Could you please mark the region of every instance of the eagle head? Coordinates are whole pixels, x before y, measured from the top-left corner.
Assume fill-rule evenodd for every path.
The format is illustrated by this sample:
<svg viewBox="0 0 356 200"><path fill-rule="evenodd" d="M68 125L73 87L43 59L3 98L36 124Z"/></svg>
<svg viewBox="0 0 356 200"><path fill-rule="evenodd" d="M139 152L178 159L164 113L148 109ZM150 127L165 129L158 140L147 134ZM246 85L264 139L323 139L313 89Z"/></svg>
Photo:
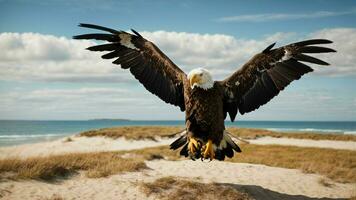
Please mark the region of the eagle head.
<svg viewBox="0 0 356 200"><path fill-rule="evenodd" d="M212 78L211 73L207 70L203 68L192 69L188 74L188 78L190 83L191 88L197 87L207 90L213 87L214 83L213 79Z"/></svg>

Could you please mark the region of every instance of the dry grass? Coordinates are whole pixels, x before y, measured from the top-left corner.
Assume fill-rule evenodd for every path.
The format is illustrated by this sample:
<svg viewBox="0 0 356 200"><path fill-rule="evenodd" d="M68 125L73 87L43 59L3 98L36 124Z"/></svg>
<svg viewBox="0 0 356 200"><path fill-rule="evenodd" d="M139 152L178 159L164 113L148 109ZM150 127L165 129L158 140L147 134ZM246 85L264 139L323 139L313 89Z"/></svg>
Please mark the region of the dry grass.
<svg viewBox="0 0 356 200"><path fill-rule="evenodd" d="M248 194L240 192L231 186L215 183L202 183L185 180L181 180L174 177L165 177L156 180L151 183L143 183L140 185L145 194L149 196L153 194L157 196L161 199L189 200L202 199L213 199L236 200L248 200L252 199Z"/></svg>
<svg viewBox="0 0 356 200"><path fill-rule="evenodd" d="M146 139L156 140L157 137L173 137L175 132L176 133L180 131L185 127L173 126L174 127L166 126L132 126L128 127L121 127L107 128L87 131L79 134L81 136L85 136L89 137L98 136L102 136L112 138L114 139L122 137L135 140ZM226 129L234 135L240 137L244 139L254 139L267 136L279 138L283 137L286 138L308 139L317 140L328 140L351 141L356 141L356 135L329 134L312 133L300 132L277 132L260 129L240 128L230 127Z"/></svg>
<svg viewBox="0 0 356 200"><path fill-rule="evenodd" d="M306 173L316 173L324 175L333 180L340 182L356 182L356 152L347 150L324 149L320 148L310 148L289 146L269 145L255 145L250 144L246 145L241 145L243 153L239 155L235 156L231 159L227 159L227 161L236 162L260 164L276 167L299 169Z"/></svg>
<svg viewBox="0 0 356 200"><path fill-rule="evenodd" d="M68 137L62 141L66 143L67 142L72 142L74 140L70 137Z"/></svg>
<svg viewBox="0 0 356 200"><path fill-rule="evenodd" d="M125 159L120 157L120 154L112 152L105 152L101 153L77 153L45 157L41 157L29 158L24 160L20 159L8 159L0 160L0 178L21 179L30 179L51 180L55 178L68 176L81 170L85 170L87 176L92 178L103 177L122 172L131 171L136 171L147 168L142 160L132 159Z"/></svg>
<svg viewBox="0 0 356 200"><path fill-rule="evenodd" d="M42 199L45 200L64 200L64 199L61 195L57 194L54 194L50 197Z"/></svg>
<svg viewBox="0 0 356 200"><path fill-rule="evenodd" d="M79 135L88 137L101 136L107 137L115 139L122 137L126 139L130 139L137 140L145 139L156 140L157 137L174 137L176 132L183 130L183 127L179 127L159 126L131 126L127 127L123 127L105 128L96 130L92 130L80 133Z"/></svg>
<svg viewBox="0 0 356 200"><path fill-rule="evenodd" d="M238 136L245 139L256 139L256 138L269 136L270 137L283 138L307 139L316 140L328 140L349 141L356 141L356 135L346 134L345 135L341 134L323 134L315 132L278 132L262 129L240 128L230 127L226 129L232 134L236 136Z"/></svg>
<svg viewBox="0 0 356 200"><path fill-rule="evenodd" d="M342 182L349 182L356 183L356 151L315 148L310 148L289 146L267 145L261 145L245 144L241 146L243 152L240 154L236 154L232 159L226 159L226 161L244 163L261 164L269 166L295 169L299 169L306 173L315 173L323 175L335 181ZM161 147L156 147L141 149L140 150L126 151L138 155L139 155L145 159L149 159L156 155L160 155L169 160L173 160L186 159L179 156L179 151L172 151L166 146L159 146Z"/></svg>
<svg viewBox="0 0 356 200"><path fill-rule="evenodd" d="M0 177L4 177L16 179L26 179L30 178L35 179L49 180L58 177L64 177L85 169L87 177L103 177L126 171L136 171L146 168L143 160L163 159L172 160L187 159L179 156L179 151L171 151L168 146L161 146L136 150L115 152L71 154L47 157L31 158L23 160L19 159L10 159L0 160ZM262 164L269 166L295 169L299 169L307 173L317 173L339 182L356 182L356 151L311 148L271 145L258 145L246 144L241 146L243 153L235 155L232 159L227 159L227 161L232 162ZM124 158L120 156L128 155Z"/></svg>
<svg viewBox="0 0 356 200"><path fill-rule="evenodd" d="M325 187L332 187L333 185L333 184L329 182L329 181L324 178L320 178L318 181L318 183L324 186Z"/></svg>
<svg viewBox="0 0 356 200"><path fill-rule="evenodd" d="M179 151L173 151L167 146L159 146L157 147L152 147L141 149L125 151L122 151L122 153L128 153L133 154L145 160L152 160L156 159L163 158L167 160L177 160L185 158L179 155Z"/></svg>

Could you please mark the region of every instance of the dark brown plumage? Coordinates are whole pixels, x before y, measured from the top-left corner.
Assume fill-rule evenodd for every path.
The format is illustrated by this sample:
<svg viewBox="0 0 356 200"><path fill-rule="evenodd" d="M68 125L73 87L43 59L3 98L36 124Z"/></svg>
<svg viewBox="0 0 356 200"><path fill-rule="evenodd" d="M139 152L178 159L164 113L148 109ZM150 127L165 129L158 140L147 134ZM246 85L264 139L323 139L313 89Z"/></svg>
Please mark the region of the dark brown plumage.
<svg viewBox="0 0 356 200"><path fill-rule="evenodd" d="M322 53L335 52L335 50L325 47L313 46L316 45L332 43L331 41L323 39L308 40L273 49L274 43L260 53L256 55L238 70L225 80L213 82L209 73L202 69L192 72L192 76L188 76L151 42L145 39L137 32L133 30L133 34L100 26L88 24L80 24L81 27L95 29L108 32L74 36L73 39L91 39L108 41L109 43L88 47L89 51L110 51L102 56L103 59L114 59L113 64L120 64L123 69L129 69L134 76L146 89L166 102L177 106L186 113L186 128L178 139L170 145L172 150L182 147L180 154L184 156L189 156L193 159L206 158L224 160L225 156L230 157L234 156L234 151L241 152L240 148L237 146L225 130L224 121L228 113L233 122L238 112L242 114L253 111L269 101L294 80L298 80L303 75L314 70L301 62L307 62L322 65L328 65L328 63L304 54L309 53Z"/></svg>

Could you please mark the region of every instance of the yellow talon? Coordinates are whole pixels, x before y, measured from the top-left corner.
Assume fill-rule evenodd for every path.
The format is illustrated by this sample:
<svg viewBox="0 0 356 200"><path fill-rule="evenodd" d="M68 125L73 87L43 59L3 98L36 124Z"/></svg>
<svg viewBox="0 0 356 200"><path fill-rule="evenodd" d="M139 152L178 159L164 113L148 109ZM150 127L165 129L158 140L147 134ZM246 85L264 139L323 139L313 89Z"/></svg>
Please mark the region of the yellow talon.
<svg viewBox="0 0 356 200"><path fill-rule="evenodd" d="M198 146L198 141L191 137L189 141L188 148L190 152L194 154L198 148L199 144Z"/></svg>
<svg viewBox="0 0 356 200"><path fill-rule="evenodd" d="M208 142L207 142L203 156L205 158L209 158L209 156L211 160L213 160L215 156L215 152L214 152L212 140L208 140Z"/></svg>

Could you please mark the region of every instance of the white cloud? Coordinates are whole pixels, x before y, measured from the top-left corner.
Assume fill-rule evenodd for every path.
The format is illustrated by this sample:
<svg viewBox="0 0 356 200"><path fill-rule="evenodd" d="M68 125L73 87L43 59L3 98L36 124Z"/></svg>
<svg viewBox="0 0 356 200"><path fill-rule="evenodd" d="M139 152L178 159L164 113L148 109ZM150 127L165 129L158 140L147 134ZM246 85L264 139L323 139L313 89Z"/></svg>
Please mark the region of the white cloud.
<svg viewBox="0 0 356 200"><path fill-rule="evenodd" d="M334 41L332 47L338 52L325 55L327 54L321 55L316 56L321 59L326 60L331 64L331 66L321 67L314 67L317 74L328 76L344 76L342 75L355 76L356 74L356 28L336 28L334 29L326 29L315 32L309 35L310 38L326 38L330 40Z"/></svg>
<svg viewBox="0 0 356 200"><path fill-rule="evenodd" d="M356 14L356 10L353 10L349 11L334 12L330 11L319 11L307 13L271 13L258 14L248 15L239 15L235 16L223 17L220 18L216 21L223 22L259 22L274 21L289 20L310 19L321 18L338 16Z"/></svg>
<svg viewBox="0 0 356 200"><path fill-rule="evenodd" d="M111 64L111 61L101 59L102 53L89 52L84 48L97 44L91 41L81 41L48 35L32 33L0 33L0 48L3 52L0 56L0 80L4 80L62 82L126 82L135 80L130 73L121 69L116 65ZM222 79L230 74L242 65L255 54L261 51L268 45L277 41L280 46L296 39L296 33L277 33L258 39L244 39L222 34L204 34L177 32L156 31L154 32L142 32L143 35L155 43L180 67L186 72L197 67L206 67L212 71L215 79ZM356 49L356 29L352 28L324 29L299 38L325 38L333 40L336 44L330 45L339 52L325 56L321 55L316 56L324 59L333 65L329 67L315 67L317 73L321 75L356 75L355 67L356 57L353 53Z"/></svg>
<svg viewBox="0 0 356 200"><path fill-rule="evenodd" d="M215 78L223 78L234 71L255 54L263 50L267 46L277 40L283 40L294 34L288 33L277 33L273 35L267 36L260 40L246 39L240 39L232 36L221 34L216 34L212 35L208 34L203 34L180 32L173 32L157 31L155 32L143 32L142 34L151 41L153 41L179 66L187 72L194 68L200 67L204 67L214 72Z"/></svg>
<svg viewBox="0 0 356 200"><path fill-rule="evenodd" d="M93 41L76 41L62 37L58 37L50 35L44 35L36 33L0 33L0 48L4 50L0 57L0 78L3 80L28 80L51 81L55 81L74 82L79 81L98 82L116 82L125 81L128 79L109 62L101 59L100 54L87 51L84 49L95 44Z"/></svg>
<svg viewBox="0 0 356 200"><path fill-rule="evenodd" d="M44 35L33 33L2 33L0 36L0 49L7 49L0 56L0 79L5 80L35 80L39 81L88 82L119 82L133 80L132 76L126 71L120 70L108 60L104 60L100 58L101 53L97 53L86 51L85 48L96 43L89 41L79 41L48 35ZM263 40L257 40L237 39L231 36L220 34L213 35L205 34L168 32L162 31L144 32L142 34L154 42L176 63L187 72L195 67L199 67L203 66L221 74L225 74L230 73L255 53L261 50L278 38L283 39L290 33L278 33L274 35L265 37Z"/></svg>

